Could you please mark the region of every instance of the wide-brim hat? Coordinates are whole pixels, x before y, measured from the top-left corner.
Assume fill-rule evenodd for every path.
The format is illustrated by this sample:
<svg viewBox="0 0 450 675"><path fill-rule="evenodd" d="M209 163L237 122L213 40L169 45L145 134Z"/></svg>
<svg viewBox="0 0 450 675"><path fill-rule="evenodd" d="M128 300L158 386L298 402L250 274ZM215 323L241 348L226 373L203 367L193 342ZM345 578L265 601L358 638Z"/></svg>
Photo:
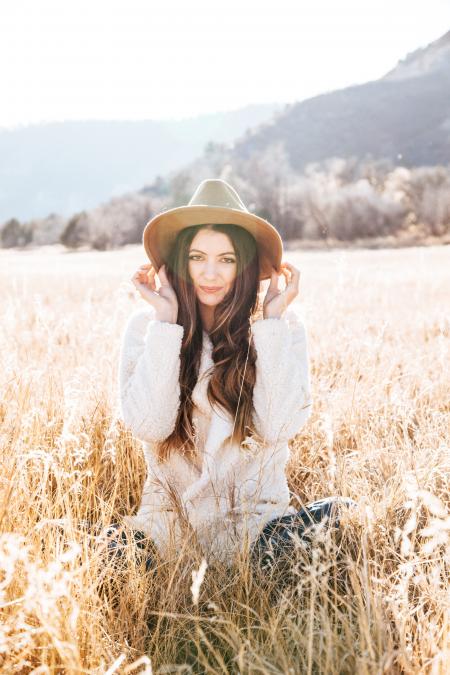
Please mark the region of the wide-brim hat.
<svg viewBox="0 0 450 675"><path fill-rule="evenodd" d="M205 179L199 184L188 204L163 211L147 222L143 232L143 244L148 257L157 271L165 263L179 231L189 226L203 224L219 223L234 224L242 227L252 234L257 244L260 266L260 280L269 279L274 268L280 275L283 250L282 239L276 228L264 219L248 211L234 188L223 179Z"/></svg>

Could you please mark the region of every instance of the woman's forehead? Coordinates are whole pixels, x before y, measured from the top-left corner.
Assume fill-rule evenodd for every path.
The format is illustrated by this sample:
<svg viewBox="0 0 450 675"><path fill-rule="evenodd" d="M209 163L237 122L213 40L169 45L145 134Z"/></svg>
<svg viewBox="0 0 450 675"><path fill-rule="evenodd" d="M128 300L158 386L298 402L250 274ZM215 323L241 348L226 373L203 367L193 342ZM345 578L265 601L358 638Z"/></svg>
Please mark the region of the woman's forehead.
<svg viewBox="0 0 450 675"><path fill-rule="evenodd" d="M191 242L190 249L195 248L201 249L204 251L209 250L213 251L216 250L220 253L227 252L231 252L235 249L229 237L225 233L208 230L200 230Z"/></svg>

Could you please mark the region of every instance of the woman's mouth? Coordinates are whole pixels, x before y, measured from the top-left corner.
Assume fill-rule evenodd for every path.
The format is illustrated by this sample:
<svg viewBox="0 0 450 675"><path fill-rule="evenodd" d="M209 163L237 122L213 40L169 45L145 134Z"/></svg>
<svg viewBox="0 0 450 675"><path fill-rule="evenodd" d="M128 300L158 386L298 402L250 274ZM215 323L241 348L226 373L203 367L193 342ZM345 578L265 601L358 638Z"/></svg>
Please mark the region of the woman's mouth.
<svg viewBox="0 0 450 675"><path fill-rule="evenodd" d="M221 290L221 287L212 287L200 286L200 288L204 291L208 293L213 293L218 291Z"/></svg>

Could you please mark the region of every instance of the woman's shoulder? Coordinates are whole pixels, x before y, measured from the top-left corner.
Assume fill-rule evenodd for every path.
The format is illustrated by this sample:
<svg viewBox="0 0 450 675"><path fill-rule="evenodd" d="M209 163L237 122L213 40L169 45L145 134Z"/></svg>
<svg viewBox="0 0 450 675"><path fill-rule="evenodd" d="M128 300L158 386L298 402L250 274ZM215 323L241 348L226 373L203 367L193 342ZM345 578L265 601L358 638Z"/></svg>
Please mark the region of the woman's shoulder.
<svg viewBox="0 0 450 675"><path fill-rule="evenodd" d="M158 320L156 309L148 303L135 308L127 318L124 329L124 340L136 338L140 340L146 333L148 327L153 319L152 331L152 335L155 340L159 340L169 348L169 345L177 346L183 336L184 330L182 325Z"/></svg>
<svg viewBox="0 0 450 675"><path fill-rule="evenodd" d="M290 304L286 309L281 316L282 319L285 320L290 328L294 328L300 326L300 325L304 326L306 322L303 308L298 304L294 305ZM256 312L251 318L251 324L264 320L262 309Z"/></svg>

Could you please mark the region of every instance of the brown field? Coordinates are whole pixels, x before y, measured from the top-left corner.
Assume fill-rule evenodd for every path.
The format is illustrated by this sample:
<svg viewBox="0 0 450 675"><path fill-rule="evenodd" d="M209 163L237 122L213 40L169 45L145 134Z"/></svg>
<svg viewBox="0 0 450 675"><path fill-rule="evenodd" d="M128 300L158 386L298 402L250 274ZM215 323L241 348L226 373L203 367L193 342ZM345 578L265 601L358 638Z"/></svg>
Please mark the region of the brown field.
<svg viewBox="0 0 450 675"><path fill-rule="evenodd" d="M196 601L191 591L192 572L200 568L202 558L190 551L161 565L154 573L146 573L127 547L128 565L115 572L101 545L78 526L85 517L105 525L136 509L146 472L140 444L118 421L116 381L119 339L124 323L140 299L129 280L136 266L146 261L141 245L119 251L62 253L60 247L23 251L0 250L1 316L0 418L1 478L0 573L0 667L2 673L316 673L321 674L450 673L450 247L438 246L372 250L286 251L285 258L301 269L300 298L308 328L314 412L291 446L289 479L295 505L335 493L356 498L360 507L345 519L341 538L329 532L315 546L313 565L292 565L292 582L282 591L275 577L266 581L250 573L244 554L232 574L210 560Z"/></svg>

